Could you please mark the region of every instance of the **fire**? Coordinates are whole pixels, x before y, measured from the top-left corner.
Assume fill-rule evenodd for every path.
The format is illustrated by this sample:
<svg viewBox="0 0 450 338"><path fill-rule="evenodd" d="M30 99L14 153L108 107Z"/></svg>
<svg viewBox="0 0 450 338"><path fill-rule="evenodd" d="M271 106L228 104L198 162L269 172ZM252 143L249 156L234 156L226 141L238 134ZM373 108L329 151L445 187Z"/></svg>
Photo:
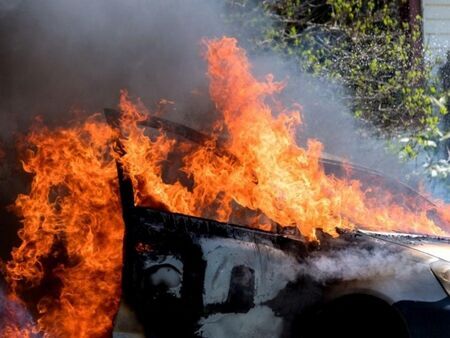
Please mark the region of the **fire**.
<svg viewBox="0 0 450 338"><path fill-rule="evenodd" d="M75 122L66 127L49 129L41 125L35 127L25 139L23 165L25 171L33 175L30 192L17 198L15 208L24 221L19 235L23 243L12 251L12 258L5 268L12 298L30 299L27 304L36 318L35 326L32 322L19 328L9 325L1 336L33 336L36 332L48 337L101 337L110 331L119 300L123 229L118 192L115 161L120 160L135 187L135 203L180 213L217 219L221 221L235 221L268 230L274 224L297 227L304 236L312 240L316 238L316 228L336 236L336 227L350 229L357 227L376 230L446 234L429 216L430 207L416 201L417 210L412 210L398 197L373 187L365 188L359 181L327 175L319 160L324 146L317 140L310 140L306 148L299 146L295 139L296 128L302 123L299 110L280 109L274 98L286 85L282 82L276 82L271 75L259 80L251 74L251 66L244 51L238 47L235 38L204 41L210 84L210 95L221 117L211 129L212 138L202 145L196 145L175 138L161 131L151 134L139 124L150 114L140 103L133 103L126 92L122 93L119 106L121 111L120 134L96 115L82 122ZM113 149L118 136L126 153L120 158ZM439 213L449 219L448 209Z"/></svg>
<svg viewBox="0 0 450 338"><path fill-rule="evenodd" d="M205 146L190 149L185 153L180 171L187 175L193 183L190 188L180 180L168 183L163 178L163 163L168 160L168 154L186 146L178 146L175 140L162 133L154 140L150 140L138 125L139 121L146 119L146 113L137 105L132 104L125 93L122 97L120 108L125 113L123 121L125 137L123 141L127 155L122 160L135 186L137 203L151 206L162 205L170 211L228 221L235 218L236 205L250 212L242 223L264 228L268 228L271 221L283 226L294 225L308 238L315 239L315 230L319 228L332 235L336 235L336 227L351 229L361 226L375 230L431 233L441 235L446 233L426 215L430 207L419 203L417 212L410 210L401 203L396 203L396 197L375 187L365 190L359 181L334 177L326 175L319 161L323 146L318 140L310 140L305 149L296 144L294 130L301 122L300 112L295 110L284 110L275 116L270 103L274 95L283 89L284 83L274 81L271 75L259 81L251 74L251 66L244 51L238 47L235 38L206 41L206 56L210 83L210 95L222 117L216 124L213 133L217 137ZM226 155L218 149L217 138L227 135Z"/></svg>
<svg viewBox="0 0 450 338"><path fill-rule="evenodd" d="M109 145L116 136L111 128L95 116L68 128L52 130L43 127L33 130L26 139L28 145L23 164L24 170L33 175L30 194L18 196L15 207L23 219L23 228L18 233L23 243L12 251L12 259L7 265L7 279L13 293L24 296L38 292L39 297L35 311L38 313L37 330L49 337L101 337L110 327L119 300L123 228L117 191L116 165Z"/></svg>

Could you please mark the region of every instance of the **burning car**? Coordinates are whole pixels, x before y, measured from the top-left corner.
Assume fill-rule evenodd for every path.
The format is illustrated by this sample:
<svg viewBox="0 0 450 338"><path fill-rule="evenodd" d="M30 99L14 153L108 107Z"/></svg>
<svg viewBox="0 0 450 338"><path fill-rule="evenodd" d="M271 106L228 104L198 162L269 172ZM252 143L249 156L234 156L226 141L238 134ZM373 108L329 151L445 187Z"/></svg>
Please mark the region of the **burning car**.
<svg viewBox="0 0 450 338"><path fill-rule="evenodd" d="M276 97L286 82L276 82L270 74L261 81L250 72L251 66L244 50L238 47L236 38L204 40L211 108L207 124L198 131L162 118L161 112L150 112L123 91L119 103L119 111L106 110L106 120L99 113L54 129L39 124L23 140L23 169L32 176L29 193L18 195L13 207L24 225L19 232L20 244L11 251L11 260L2 266L8 288L0 325L1 337L104 337L113 334L118 337L315 337L319 336L428 337L446 337L449 330L447 316L449 271L447 262L450 207L433 203L407 186L378 173L326 155L320 141L311 138L301 145L297 138L302 120L299 106L284 107Z"/></svg>
<svg viewBox="0 0 450 338"><path fill-rule="evenodd" d="M327 337L335 336L356 337L445 337L450 329L449 297L450 287L450 238L390 232L384 233L359 229L349 230L337 229L340 236L336 238L318 230L316 242L307 241L296 228L273 225L269 231L171 212L157 207L135 206L133 184L124 172L119 160L118 167L125 231L122 304L116 320L114 335L120 337ZM409 196L410 208L432 203L407 186L377 172L329 158L321 158L320 163L328 175L342 176L351 174L353 178L388 189L396 196ZM179 136L193 143L204 143L208 136L181 125L155 116L139 123ZM120 114L112 110L105 110L108 121L114 126ZM438 219L437 214L428 216Z"/></svg>

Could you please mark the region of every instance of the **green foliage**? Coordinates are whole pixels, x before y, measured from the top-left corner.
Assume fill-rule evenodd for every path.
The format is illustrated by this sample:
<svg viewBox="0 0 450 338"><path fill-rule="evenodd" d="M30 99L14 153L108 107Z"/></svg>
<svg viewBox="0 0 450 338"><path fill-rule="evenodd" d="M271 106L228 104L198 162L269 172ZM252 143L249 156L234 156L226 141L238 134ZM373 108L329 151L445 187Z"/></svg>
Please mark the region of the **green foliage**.
<svg viewBox="0 0 450 338"><path fill-rule="evenodd" d="M412 26L404 16L408 0L264 0L260 1L244 0L226 0L231 9L239 7L238 11L231 10L229 18L250 35L255 48L274 50L298 59L299 69L344 85L350 94L345 98L355 117L366 122L375 132L391 138L397 145L396 149L402 158L409 159L419 156L428 158L425 167L432 176L438 176L437 172L450 176L450 172L443 169L446 160L436 158L435 154L441 150L441 144L450 137L439 129L443 117L447 112L445 103L447 94L441 91L440 79L432 71L432 65L428 64L423 56L420 26L421 18L416 18L416 24ZM439 162L439 171L434 167Z"/></svg>

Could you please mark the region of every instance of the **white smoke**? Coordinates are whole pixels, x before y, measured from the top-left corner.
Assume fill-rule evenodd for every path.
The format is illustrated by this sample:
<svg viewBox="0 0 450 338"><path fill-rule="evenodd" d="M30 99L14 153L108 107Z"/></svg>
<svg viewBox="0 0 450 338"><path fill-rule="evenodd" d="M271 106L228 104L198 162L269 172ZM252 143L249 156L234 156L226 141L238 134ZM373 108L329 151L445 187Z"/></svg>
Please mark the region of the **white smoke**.
<svg viewBox="0 0 450 338"><path fill-rule="evenodd" d="M420 271L427 267L421 263L413 262L410 254L382 246L369 248L349 245L345 248L332 250L324 252L319 251L308 257L303 268L303 273L310 275L318 282L323 283L338 280L342 282L353 281L371 280L389 277L402 279Z"/></svg>
<svg viewBox="0 0 450 338"><path fill-rule="evenodd" d="M8 297L5 291L0 286L0 335L5 333L9 329L16 329L18 330L26 328L30 328L34 325L33 320L31 315L24 305L20 302Z"/></svg>

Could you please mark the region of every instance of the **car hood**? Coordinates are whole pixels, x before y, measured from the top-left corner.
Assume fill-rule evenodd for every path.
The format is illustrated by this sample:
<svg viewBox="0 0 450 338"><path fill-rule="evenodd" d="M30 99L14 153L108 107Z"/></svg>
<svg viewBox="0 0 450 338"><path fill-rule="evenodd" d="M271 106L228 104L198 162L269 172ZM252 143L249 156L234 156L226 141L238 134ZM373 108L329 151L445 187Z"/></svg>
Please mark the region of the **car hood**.
<svg viewBox="0 0 450 338"><path fill-rule="evenodd" d="M358 230L358 233L374 238L409 248L439 259L441 259L450 262L450 238L446 237L432 236L406 233L386 232L378 232L374 231Z"/></svg>

